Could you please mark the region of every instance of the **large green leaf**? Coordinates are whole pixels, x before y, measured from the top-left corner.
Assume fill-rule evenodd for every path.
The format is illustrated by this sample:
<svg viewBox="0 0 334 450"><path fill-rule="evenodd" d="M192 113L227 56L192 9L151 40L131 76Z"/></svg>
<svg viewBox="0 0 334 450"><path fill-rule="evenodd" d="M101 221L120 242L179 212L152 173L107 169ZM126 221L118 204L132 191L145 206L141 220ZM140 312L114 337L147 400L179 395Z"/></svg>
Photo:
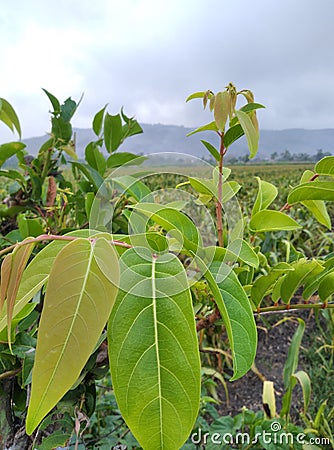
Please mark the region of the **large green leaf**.
<svg viewBox="0 0 334 450"><path fill-rule="evenodd" d="M277 188L272 184L266 181L262 180L258 177L256 177L258 184L258 193L253 207L252 214L253 215L260 211L265 209L269 207L272 202L274 201L277 196L278 192Z"/></svg>
<svg viewBox="0 0 334 450"><path fill-rule="evenodd" d="M109 357L114 390L117 402L123 416L136 438L144 449L178 450L190 434L198 413L200 393L200 362L191 297L184 269L178 258L171 254L166 254L158 257L154 256L146 249L128 249L120 258L121 280L119 293L109 321L108 331Z"/></svg>
<svg viewBox="0 0 334 450"><path fill-rule="evenodd" d="M34 368L32 376L32 388L26 423L26 428L28 435L32 433L46 414L51 410L75 382L92 352L109 317L116 295L119 275L118 258L114 249L104 238L100 238L93 242L79 238L65 246L58 254L52 267L46 291L43 310L40 321Z"/></svg>
<svg viewBox="0 0 334 450"><path fill-rule="evenodd" d="M250 221L249 225L249 229L254 232L274 231L285 230L294 230L302 227L296 221L289 216L279 211L271 210L262 210L253 215Z"/></svg>
<svg viewBox="0 0 334 450"><path fill-rule="evenodd" d="M234 374L232 380L242 377L251 367L254 361L257 345L257 334L256 327L251 306L247 296L236 275L229 266L219 261L213 261L204 275L207 280L216 302L224 322L232 351Z"/></svg>
<svg viewBox="0 0 334 450"><path fill-rule="evenodd" d="M289 204L293 204L298 202L302 202L310 200L321 200L334 201L334 182L328 181L317 181L315 182L310 182L304 183L292 189L288 196L287 200Z"/></svg>

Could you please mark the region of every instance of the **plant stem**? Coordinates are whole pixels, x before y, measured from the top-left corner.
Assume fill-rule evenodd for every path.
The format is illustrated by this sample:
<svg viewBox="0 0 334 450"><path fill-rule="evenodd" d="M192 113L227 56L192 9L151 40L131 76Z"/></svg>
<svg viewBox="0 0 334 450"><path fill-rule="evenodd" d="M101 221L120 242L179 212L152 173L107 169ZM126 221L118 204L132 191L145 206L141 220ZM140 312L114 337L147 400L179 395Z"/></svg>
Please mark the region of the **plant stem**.
<svg viewBox="0 0 334 450"><path fill-rule="evenodd" d="M223 132L219 133L220 139L220 157L218 169L219 172L218 177L218 198L216 204L216 218L217 224L218 242L218 246L223 247L224 245L223 223L222 206L222 183L223 177L222 173L223 169L223 159L226 151L223 140L224 136Z"/></svg>
<svg viewBox="0 0 334 450"><path fill-rule="evenodd" d="M50 147L47 151L46 159L44 164L41 176L42 182L43 183L45 179L48 174L50 164L51 160L51 156L53 149L51 148Z"/></svg>
<svg viewBox="0 0 334 450"><path fill-rule="evenodd" d="M291 312L303 309L317 309L315 310L324 309L334 309L334 302L330 302L328 303L317 303L285 305L273 306L258 308L258 310L253 312L254 315L271 314L278 313ZM199 320L196 325L197 332L212 325L221 318L218 308L215 311L204 318Z"/></svg>
<svg viewBox="0 0 334 450"><path fill-rule="evenodd" d="M321 309L334 308L334 302L329 302L331 303L311 303L305 304L303 303L299 304L287 305L271 306L260 308L258 309L257 313L261 314L265 313L278 312L290 312L295 310L306 309Z"/></svg>

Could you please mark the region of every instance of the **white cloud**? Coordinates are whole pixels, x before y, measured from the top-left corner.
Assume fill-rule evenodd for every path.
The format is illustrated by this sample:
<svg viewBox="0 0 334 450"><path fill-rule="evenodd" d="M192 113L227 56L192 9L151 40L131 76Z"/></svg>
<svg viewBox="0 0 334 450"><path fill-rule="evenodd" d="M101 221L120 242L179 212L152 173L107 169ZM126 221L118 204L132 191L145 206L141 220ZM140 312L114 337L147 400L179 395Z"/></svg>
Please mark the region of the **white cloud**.
<svg viewBox="0 0 334 450"><path fill-rule="evenodd" d="M334 127L334 115L332 111L334 92L332 85L334 62L332 55L334 4L332 0L322 0L321 7L315 8L313 0L265 0L183 0L100 0L96 2L85 0L59 0L55 2L14 0L10 3L5 2L0 12L0 54L1 58L0 95L11 101L19 112L25 135L40 134L48 128L48 101L40 87L44 87L64 101L69 96L78 99L83 91L85 96L74 123L80 126L89 126L94 113L108 102L113 114L123 105L128 114L136 114L139 121L197 125L208 120L199 103L185 105L185 99L192 91L208 89L221 90L230 80L240 88L250 88L255 92L257 100L265 104L268 109L259 113L262 126L266 128L303 127Z"/></svg>

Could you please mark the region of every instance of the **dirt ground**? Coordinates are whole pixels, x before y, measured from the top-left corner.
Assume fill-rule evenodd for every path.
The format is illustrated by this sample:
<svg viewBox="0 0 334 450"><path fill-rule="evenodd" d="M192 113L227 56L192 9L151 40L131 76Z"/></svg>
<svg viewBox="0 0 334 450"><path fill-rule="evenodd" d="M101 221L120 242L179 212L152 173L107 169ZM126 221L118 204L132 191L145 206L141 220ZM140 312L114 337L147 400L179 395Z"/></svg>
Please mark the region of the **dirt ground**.
<svg viewBox="0 0 334 450"><path fill-rule="evenodd" d="M304 312L298 315L291 313L283 315L277 314L263 317L265 321L271 324L268 330L268 323L265 325L261 319L256 320L258 328L258 347L255 362L256 369L247 373L244 377L228 384L229 400L227 404L224 388L220 384L218 392L221 403L218 408L221 415L235 415L241 412L242 407L255 411L262 410L262 400L263 378L274 382L274 386L276 397L276 407L278 414L280 411L284 392L283 375L283 371L292 337L298 326L297 317L302 318L306 324L302 345L307 341L307 336L314 332L316 325L314 321L313 312ZM291 416L295 423L298 422L298 412L302 406L302 395L300 387L297 385L293 393L293 398L291 412ZM301 353L300 355L300 362L298 368L307 371L307 367L303 366L303 361ZM276 326L275 324L284 319L291 318Z"/></svg>

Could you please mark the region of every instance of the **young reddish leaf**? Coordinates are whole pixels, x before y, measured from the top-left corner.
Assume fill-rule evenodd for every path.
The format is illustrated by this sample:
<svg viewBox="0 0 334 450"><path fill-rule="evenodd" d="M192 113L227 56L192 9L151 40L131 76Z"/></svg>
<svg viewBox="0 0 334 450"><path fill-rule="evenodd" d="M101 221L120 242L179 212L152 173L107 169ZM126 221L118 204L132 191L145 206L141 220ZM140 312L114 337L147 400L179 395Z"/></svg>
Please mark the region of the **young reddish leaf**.
<svg viewBox="0 0 334 450"><path fill-rule="evenodd" d="M225 127L226 122L230 112L231 106L231 99L230 95L228 91L224 91L217 94L216 94L214 106L214 114L215 122L219 130L223 131Z"/></svg>
<svg viewBox="0 0 334 450"><path fill-rule="evenodd" d="M21 280L23 272L33 249L35 244L34 242L24 245L18 245L15 249L12 254L11 268L9 278L6 297L7 301L7 316L8 338L9 346L11 346L11 323L13 314L14 304Z"/></svg>
<svg viewBox="0 0 334 450"><path fill-rule="evenodd" d="M9 255L6 255L2 263L1 268L1 275L0 296L0 315L2 310L4 303L6 299L8 286L11 272L12 260L12 254L7 254Z"/></svg>

